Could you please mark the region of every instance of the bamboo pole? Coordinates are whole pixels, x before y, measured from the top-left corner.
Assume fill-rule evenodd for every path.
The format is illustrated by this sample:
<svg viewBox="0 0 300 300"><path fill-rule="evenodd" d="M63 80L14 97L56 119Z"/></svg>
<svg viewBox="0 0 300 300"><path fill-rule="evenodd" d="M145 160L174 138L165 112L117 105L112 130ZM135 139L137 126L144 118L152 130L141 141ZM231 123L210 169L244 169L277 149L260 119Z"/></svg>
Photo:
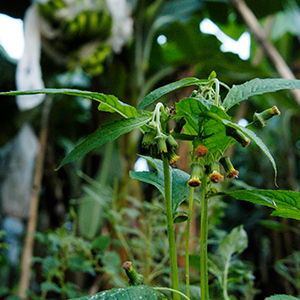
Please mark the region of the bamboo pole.
<svg viewBox="0 0 300 300"><path fill-rule="evenodd" d="M21 259L21 268L20 275L18 296L23 299L27 299L26 291L30 289L31 267L33 253L34 239L34 233L36 232L36 228L38 212L40 190L44 167L44 161L46 146L48 130L48 123L50 111L51 103L51 98L47 96L45 101L43 110L42 115L40 131L40 147L36 162L35 168L33 176L32 189L32 196L30 205L29 216L27 225L26 236Z"/></svg>

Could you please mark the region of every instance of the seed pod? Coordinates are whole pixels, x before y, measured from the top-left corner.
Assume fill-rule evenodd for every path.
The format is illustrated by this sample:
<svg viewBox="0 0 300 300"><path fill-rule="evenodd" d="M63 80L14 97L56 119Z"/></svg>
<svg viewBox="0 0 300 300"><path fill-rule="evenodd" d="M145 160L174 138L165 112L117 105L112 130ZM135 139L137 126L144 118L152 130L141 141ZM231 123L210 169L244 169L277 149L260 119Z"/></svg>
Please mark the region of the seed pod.
<svg viewBox="0 0 300 300"><path fill-rule="evenodd" d="M274 107L267 109L260 113L254 113L253 119L253 123L252 124L257 126L262 127L266 126L266 121L274 116L279 115L280 115L280 112L276 106L272 106Z"/></svg>
<svg viewBox="0 0 300 300"><path fill-rule="evenodd" d="M250 142L250 139L245 136L245 135L234 128L229 126L226 126L226 135L229 136L233 137L236 141L240 143L244 148L248 146Z"/></svg>

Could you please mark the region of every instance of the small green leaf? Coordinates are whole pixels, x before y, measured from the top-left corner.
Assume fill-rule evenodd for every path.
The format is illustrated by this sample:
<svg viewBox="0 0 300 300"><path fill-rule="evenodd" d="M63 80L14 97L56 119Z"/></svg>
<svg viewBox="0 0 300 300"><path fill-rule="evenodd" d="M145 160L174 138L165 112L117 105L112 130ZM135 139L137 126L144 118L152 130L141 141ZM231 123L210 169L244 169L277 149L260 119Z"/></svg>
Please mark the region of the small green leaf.
<svg viewBox="0 0 300 300"><path fill-rule="evenodd" d="M187 185L187 181L189 181L190 175L183 171L169 167L170 169L170 179L172 187L172 210L173 214L175 214L179 206L183 201L189 197L190 193L190 189ZM164 184L163 165L162 161L158 159L154 159L150 157L146 156L140 156L147 160L157 171L156 173L144 171L145 172L136 172L130 171L130 178L135 179L154 185L162 194L164 197ZM197 199L199 197L194 197Z"/></svg>
<svg viewBox="0 0 300 300"><path fill-rule="evenodd" d="M8 95L12 96L17 95L21 95L44 94L61 94L73 96L83 97L88 98L100 102L98 109L109 112L116 112L125 118L130 118L134 117L139 116L138 112L137 112L135 107L129 105L122 102L112 95L107 95L100 93L95 92L85 91L74 89L38 89L40 90L17 91L5 92L1 92L0 95Z"/></svg>
<svg viewBox="0 0 300 300"><path fill-rule="evenodd" d="M54 291L58 293L61 293L61 289L58 285L54 283L49 281L46 281L41 284L41 291L48 291L46 292L50 291Z"/></svg>
<svg viewBox="0 0 300 300"><path fill-rule="evenodd" d="M226 96L222 104L225 109L228 110L235 105L244 100L252 96L285 89L300 89L300 80L284 79L261 79L257 78L240 85L234 85L230 90Z"/></svg>
<svg viewBox="0 0 300 300"><path fill-rule="evenodd" d="M162 297L164 298L163 294L162 294L153 288L149 286L139 285L141 286L134 286L123 288L114 288L110 290L101 292L90 296L86 296L78 298L75 299L78 300L122 300L126 299L135 300L143 299L148 300L156 300L160 298L158 297Z"/></svg>
<svg viewBox="0 0 300 300"><path fill-rule="evenodd" d="M139 104L137 108L140 109L148 106L153 103L158 99L168 93L176 90L180 88L188 86L195 85L202 82L207 82L207 80L200 80L197 78L184 78L184 79L174 82L156 89L148 94Z"/></svg>
<svg viewBox="0 0 300 300"><path fill-rule="evenodd" d="M289 295L274 295L272 296L264 299L267 300L298 300L300 299Z"/></svg>
<svg viewBox="0 0 300 300"><path fill-rule="evenodd" d="M243 226L242 225L235 228L220 242L218 250L219 253L224 259L229 261L230 257L234 254L236 253L238 254L242 252L246 249L248 245L248 241L247 234L243 228Z"/></svg>
<svg viewBox="0 0 300 300"><path fill-rule="evenodd" d="M248 201L256 204L265 205L274 209L273 216L277 216L287 218L291 218L295 219L300 220L300 193L292 191L278 190L234 190L236 191L222 192L217 194L222 195L226 195L234 197L240 200Z"/></svg>
<svg viewBox="0 0 300 300"><path fill-rule="evenodd" d="M83 156L92 150L111 140L113 140L117 138L121 135L129 132L146 124L149 120L149 115L140 115L142 116L126 119L117 120L109 124L104 125L90 135L81 143L72 150L63 160L57 169L58 169L67 163L71 162Z"/></svg>
<svg viewBox="0 0 300 300"><path fill-rule="evenodd" d="M184 215L179 215L175 217L174 220L174 224L178 223L182 223L186 221L188 218L188 216Z"/></svg>

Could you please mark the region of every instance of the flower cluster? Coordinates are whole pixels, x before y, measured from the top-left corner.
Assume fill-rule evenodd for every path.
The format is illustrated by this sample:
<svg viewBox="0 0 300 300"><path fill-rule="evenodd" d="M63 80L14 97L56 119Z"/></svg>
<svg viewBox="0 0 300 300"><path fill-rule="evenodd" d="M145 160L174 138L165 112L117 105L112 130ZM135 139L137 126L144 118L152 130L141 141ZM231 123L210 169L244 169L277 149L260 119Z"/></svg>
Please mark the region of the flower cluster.
<svg viewBox="0 0 300 300"><path fill-rule="evenodd" d="M153 113L152 120L147 124L148 130L144 134L142 142L142 147L150 150L150 155L154 158L161 158L162 155L165 155L168 159L170 166L178 161L180 157L176 154L174 150L178 148L178 144L171 134L164 133L162 130L161 121L161 110L163 109L163 105L160 103L158 103Z"/></svg>

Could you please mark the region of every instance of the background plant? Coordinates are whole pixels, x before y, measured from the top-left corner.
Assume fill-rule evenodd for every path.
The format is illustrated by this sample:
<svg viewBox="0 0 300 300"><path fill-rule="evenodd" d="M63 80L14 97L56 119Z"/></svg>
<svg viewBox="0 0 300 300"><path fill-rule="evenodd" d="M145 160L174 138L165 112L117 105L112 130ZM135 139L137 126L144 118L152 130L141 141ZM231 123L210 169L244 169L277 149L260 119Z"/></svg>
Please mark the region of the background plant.
<svg viewBox="0 0 300 300"><path fill-rule="evenodd" d="M140 68L141 54L136 61L140 79L144 78L146 83L144 87L140 81L134 81L129 85L125 85L127 78L134 78L134 52L139 49L139 54L144 51L149 30L154 22L165 14L156 15L155 5L148 9L150 3L146 2L135 7L133 16L139 30L130 45L119 55L113 55L111 60L104 64L103 76L90 77L85 74L68 72L59 76L69 69L63 64L56 68L52 58L44 52L42 57L44 78L47 86L80 87L86 89L115 94L126 103L136 103L139 90L144 89L139 99L152 89L151 84L159 86L176 80L182 76L182 71L199 78L206 78L213 68L221 80L230 86L257 77L277 77L277 73L266 58L255 54L259 52L256 42L252 40L251 58L247 61L240 60L237 55L219 51L220 44L213 36L200 33L198 29L203 16L208 16L220 26L226 33L237 39L245 28L230 3L217 3L203 2L201 7L193 4L181 2L183 6L193 8L184 17L181 13L183 8L175 9L177 2L170 1L164 12L172 12L173 19L155 32L152 44L148 42L152 47L144 57L151 60L147 68ZM53 105L53 112L50 122L50 135L48 139L46 169L44 177L41 212L50 216L50 224L45 226L58 226L64 218L63 210L68 211L69 198L77 197L81 191L78 176L74 176L73 167L81 168L92 177L97 173L105 153L105 148L95 151L77 163L71 164L57 172L51 172L58 165L69 148L79 140L85 138L87 132L93 132L99 124L114 117L108 113L98 113L95 108L83 104L82 99L70 100L61 95L55 98ZM249 248L243 254L260 267L255 271L262 297L276 292L281 294L284 290L280 277L271 269L272 261L290 254L300 244L297 235L287 232L271 232L256 221L269 216L269 210L263 207L233 200L226 196L225 201L230 204L225 211L224 222L219 226L229 232L236 226L243 223L251 241ZM296 169L299 152L297 146L298 136L298 106L286 92L278 92L274 94L265 94L258 97L254 96L231 110L238 110L237 121L241 115L250 121L254 111L262 111L276 103L280 109L283 117L269 121L268 126L257 133L272 150L279 170L278 179L279 188L297 190L299 175ZM297 25L290 29L291 11L289 7L283 7L281 1L260 3L252 1L248 3L262 24L267 24L271 14L277 12L274 25L277 29L271 31L270 39L276 46L288 64L297 72L297 53L292 50L297 48ZM252 143L245 150L235 146L232 161L247 185L263 188L273 188L272 167L263 155L259 155ZM1 122L1 145L8 141L20 127L24 120L29 120L38 129L41 107L26 113L18 112L13 101L2 97ZM122 172L118 173L119 187L124 186L128 183L128 168L135 160L135 149L131 152L127 146L125 154L123 144L135 145L136 135L125 135L115 145L116 153L115 158L120 157ZM0 78L2 91L14 90L14 74L15 64L3 55L1 59L1 68L5 70ZM1 10L15 16L23 17L25 1L17 2L0 3ZM155 43L155 38L161 33L166 34L169 42L163 48ZM173 94L165 99L172 104L179 96ZM285 132L284 136L277 136L278 132ZM245 183L239 181L235 181L240 185ZM282 21L286 17L290 22ZM56 139L59 135L65 139ZM277 144L278 138L283 142ZM295 221L285 220L291 224ZM133 143L128 142L133 138Z"/></svg>

